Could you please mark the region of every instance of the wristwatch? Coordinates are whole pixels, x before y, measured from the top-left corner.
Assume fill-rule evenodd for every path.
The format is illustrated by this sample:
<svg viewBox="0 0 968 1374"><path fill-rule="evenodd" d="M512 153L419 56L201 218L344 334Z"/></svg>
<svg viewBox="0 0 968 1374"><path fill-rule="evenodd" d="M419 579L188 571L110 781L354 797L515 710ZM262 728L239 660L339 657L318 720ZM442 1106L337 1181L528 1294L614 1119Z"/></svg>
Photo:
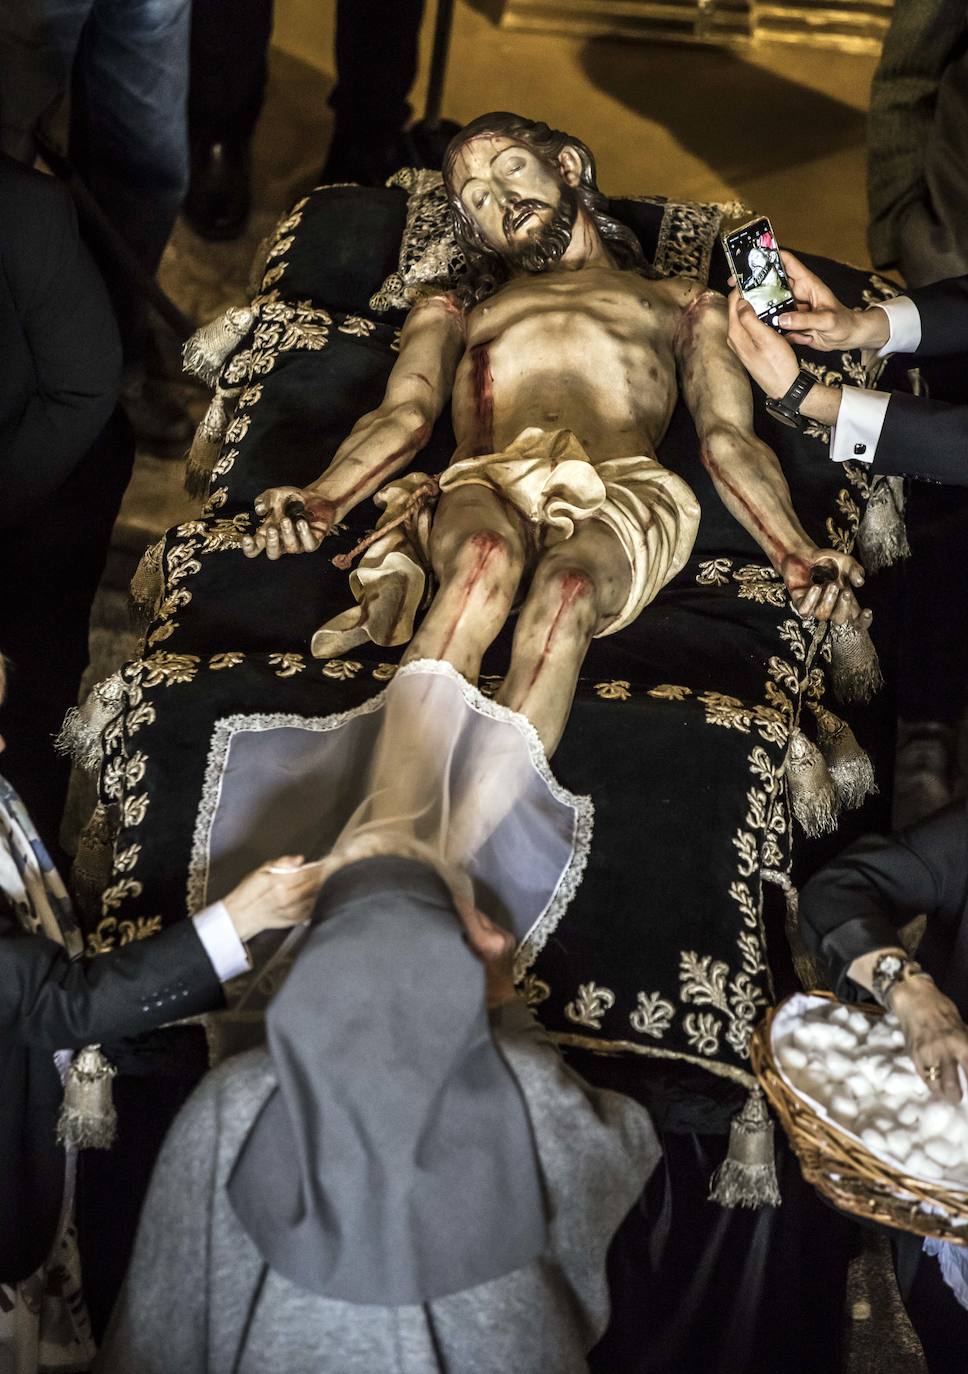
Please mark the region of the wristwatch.
<svg viewBox="0 0 968 1374"><path fill-rule="evenodd" d="M874 997L881 1006L888 1008L887 996L898 983L917 976L930 977L920 964L898 953L885 952L875 961L872 977L872 989Z"/></svg>
<svg viewBox="0 0 968 1374"><path fill-rule="evenodd" d="M801 367L794 382L781 398L765 398L765 408L771 416L786 425L800 429L804 429L805 419L800 413L800 406L811 388L816 384L817 378Z"/></svg>

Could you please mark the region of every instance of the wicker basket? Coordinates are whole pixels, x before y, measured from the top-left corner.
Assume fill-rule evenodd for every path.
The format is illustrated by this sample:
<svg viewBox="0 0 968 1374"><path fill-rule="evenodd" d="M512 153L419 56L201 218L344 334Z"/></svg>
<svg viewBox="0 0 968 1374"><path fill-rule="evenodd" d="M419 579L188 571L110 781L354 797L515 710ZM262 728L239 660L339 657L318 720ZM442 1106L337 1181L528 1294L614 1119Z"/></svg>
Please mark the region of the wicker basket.
<svg viewBox="0 0 968 1374"><path fill-rule="evenodd" d="M968 1227L954 1222L968 1223L968 1191L950 1189L939 1183L915 1179L892 1167L817 1113L805 1100L799 1097L778 1071L772 1045L772 1026L778 1007L772 1008L753 1034L750 1050L752 1066L797 1155L804 1178L836 1206L855 1215L926 1237L968 1245ZM810 994L836 1002L829 993ZM922 1211L922 1204L941 1211Z"/></svg>

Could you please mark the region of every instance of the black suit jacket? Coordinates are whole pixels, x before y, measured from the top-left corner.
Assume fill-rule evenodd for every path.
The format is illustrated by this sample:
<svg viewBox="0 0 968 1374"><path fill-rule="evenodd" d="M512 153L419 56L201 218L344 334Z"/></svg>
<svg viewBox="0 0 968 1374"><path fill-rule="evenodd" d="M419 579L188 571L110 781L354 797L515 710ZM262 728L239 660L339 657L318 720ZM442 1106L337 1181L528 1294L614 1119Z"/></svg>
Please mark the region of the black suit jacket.
<svg viewBox="0 0 968 1374"><path fill-rule="evenodd" d="M930 479L953 485L968 485L968 406L951 405L894 392L888 405L872 468L877 473ZM931 358L968 352L968 277L958 277L906 292L921 315L922 339L917 353Z"/></svg>
<svg viewBox="0 0 968 1374"><path fill-rule="evenodd" d="M810 879L800 894L799 909L803 937L809 949L826 969L835 993L847 1001L867 995L846 976L852 960L879 948L896 946L898 928L920 913L928 914L927 930L917 957L964 1013L968 1013L968 802L962 799L922 821L891 836L867 836L851 846Z"/></svg>
<svg viewBox="0 0 968 1374"><path fill-rule="evenodd" d="M26 1277L43 1262L52 1243L61 1203L65 1154L55 1141L55 1129L63 1091L52 1058L52 1050L108 1041L150 1030L170 1021L222 1006L221 985L190 920L176 923L154 936L91 960L70 961L61 946L41 936L24 934L7 908L0 908L0 1237L0 1283Z"/></svg>
<svg viewBox="0 0 968 1374"><path fill-rule="evenodd" d="M61 183L0 155L0 492L0 528L12 527L60 487L89 449L113 411L121 384L121 344L106 288L80 239L73 203Z"/></svg>

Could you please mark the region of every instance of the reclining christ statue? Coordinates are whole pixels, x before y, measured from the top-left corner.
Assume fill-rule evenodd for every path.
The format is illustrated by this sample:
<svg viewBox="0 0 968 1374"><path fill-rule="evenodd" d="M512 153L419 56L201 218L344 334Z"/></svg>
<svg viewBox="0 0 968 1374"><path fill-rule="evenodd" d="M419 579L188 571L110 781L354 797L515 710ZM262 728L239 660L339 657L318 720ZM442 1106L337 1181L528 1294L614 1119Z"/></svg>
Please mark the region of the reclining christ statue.
<svg viewBox="0 0 968 1374"><path fill-rule="evenodd" d="M579 139L515 115L500 112L475 119L450 143L442 174L468 271L453 290L429 293L410 310L382 403L359 421L320 478L306 488L274 486L255 501L261 525L242 542L247 555L312 552L345 514L414 460L450 396L457 451L439 480L439 495L428 539L426 513L414 516L423 494L438 487L420 474L389 484L377 497L387 510L409 513L376 544L353 580L359 604L316 632L312 652L328 658L366 640L392 645L409 639L423 584L419 527L438 590L403 660L444 659L473 684L485 653L520 598L510 665L497 700L531 720L549 757L560 739L589 641L628 625L687 562L700 513L691 489L654 457L677 401L676 375L696 426L704 464L728 510L760 544L801 615L844 622L861 614L853 589L863 583L861 566L845 554L816 547L798 522L778 459L753 432L751 391L745 372L726 345L726 299L689 278L655 279L632 232L607 215L590 151Z"/></svg>

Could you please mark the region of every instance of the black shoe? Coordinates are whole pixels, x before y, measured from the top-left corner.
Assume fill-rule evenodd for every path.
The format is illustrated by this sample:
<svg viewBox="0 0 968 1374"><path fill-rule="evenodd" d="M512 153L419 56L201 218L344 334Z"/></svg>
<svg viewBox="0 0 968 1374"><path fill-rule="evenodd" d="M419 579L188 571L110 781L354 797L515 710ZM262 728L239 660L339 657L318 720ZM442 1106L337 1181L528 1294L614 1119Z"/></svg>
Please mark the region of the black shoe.
<svg viewBox="0 0 968 1374"><path fill-rule="evenodd" d="M182 209L183 215L196 233L207 240L228 240L238 237L245 225L250 207L250 152L248 143L210 142L193 144L191 156L190 184Z"/></svg>

